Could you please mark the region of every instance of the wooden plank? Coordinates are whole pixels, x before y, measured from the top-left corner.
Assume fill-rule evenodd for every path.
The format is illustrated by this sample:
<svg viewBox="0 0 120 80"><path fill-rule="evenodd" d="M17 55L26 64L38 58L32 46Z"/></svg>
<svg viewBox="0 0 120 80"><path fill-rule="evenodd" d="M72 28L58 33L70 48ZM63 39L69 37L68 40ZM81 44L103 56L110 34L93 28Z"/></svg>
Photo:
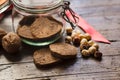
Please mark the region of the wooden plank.
<svg viewBox="0 0 120 80"><path fill-rule="evenodd" d="M58 76L51 76L41 77L27 78L19 79L22 80L120 80L120 72L106 72L102 73L93 73L89 74L91 73L85 74L78 74L68 75L64 75L60 76L62 75Z"/></svg>
<svg viewBox="0 0 120 80"><path fill-rule="evenodd" d="M80 6L82 8L87 7L91 7L102 6L106 6L119 5L120 3L120 1L118 0L103 0L105 1L97 0L67 0L65 1L70 1L71 3L71 7L75 7ZM77 5L74 5L75 4Z"/></svg>
<svg viewBox="0 0 120 80"><path fill-rule="evenodd" d="M26 45L27 46L23 47L23 51L22 49L20 53L19 54L19 55L14 56L16 55L12 56L14 55L7 55L7 53L2 50L0 52L1 53L0 58L0 64L3 65L1 64L6 64L21 63L32 62L33 61L32 57L34 50L39 49L41 48L37 47L39 48L29 47ZM110 44L98 43L100 48L100 50L103 54L103 56L118 55L120 54L120 41L116 41L118 42L113 42ZM79 49L78 51L78 57L77 55L78 58L82 56L79 54Z"/></svg>
<svg viewBox="0 0 120 80"><path fill-rule="evenodd" d="M8 64L15 63L24 62L22 63L26 62L30 62L33 61L32 58L33 54L36 49L40 49L40 47L29 46L29 45L24 44L23 43L22 48L18 54L17 52L15 56L15 53L14 55L10 55L10 54L6 52L2 49L0 51L1 55L0 53L0 64Z"/></svg>
<svg viewBox="0 0 120 80"><path fill-rule="evenodd" d="M83 1L79 0L71 0L73 1L70 0L71 4L71 8L80 15L84 17L85 19L85 17L89 17L92 16L90 17L99 16L108 16L115 15L119 15L120 13L119 8L120 8L119 4L120 6L120 1L118 0L106 0L102 1L94 0L81 0ZM74 5L75 4L77 5Z"/></svg>
<svg viewBox="0 0 120 80"><path fill-rule="evenodd" d="M14 79L29 78L40 77L53 76L66 75L83 74L89 74L96 73L113 72L120 72L120 63L119 58L120 60L120 55L115 55L117 56L104 56L102 60L103 61L97 61L93 59L89 59L77 58L77 60L75 61L66 62L65 60L65 62L58 65L54 66L50 68L43 69L39 68L40 69L36 68L36 67L33 62L27 63L12 64L0 65L0 73L1 77L0 78L1 80L4 79Z"/></svg>
<svg viewBox="0 0 120 80"><path fill-rule="evenodd" d="M16 79L29 80L37 80L50 78L52 80L67 80L65 79L72 80L120 80L120 60L119 62L120 56L120 31L120 15L119 17L120 11L120 0L106 0L102 1L98 0L70 0L71 2L71 7L87 21L97 30L102 34L108 39L112 41L111 45L107 44L98 43L100 46L100 51L103 52L103 60L101 61L97 61L93 59L83 59L79 53L76 61L66 62L60 64L50 68L46 69L39 69L34 65L32 57L34 49L33 47L24 47L23 50L20 51L20 55L12 56L4 54L7 53L2 50L0 50L0 80L12 80ZM9 30L12 24L10 24L11 22L11 18L9 15L8 17L1 22L0 21L0 26L8 30Z"/></svg>
<svg viewBox="0 0 120 80"><path fill-rule="evenodd" d="M94 7L96 6L84 8L80 8L80 6L74 7L72 8L75 12L84 17L89 17L102 16L108 16L119 15L120 13L119 9L120 7L119 5L115 5L111 6L100 6Z"/></svg>
<svg viewBox="0 0 120 80"><path fill-rule="evenodd" d="M108 29L106 30L116 29L120 29L120 16L118 15L115 15L111 16L103 16L89 17L85 17L84 19L96 29L99 30L104 30Z"/></svg>

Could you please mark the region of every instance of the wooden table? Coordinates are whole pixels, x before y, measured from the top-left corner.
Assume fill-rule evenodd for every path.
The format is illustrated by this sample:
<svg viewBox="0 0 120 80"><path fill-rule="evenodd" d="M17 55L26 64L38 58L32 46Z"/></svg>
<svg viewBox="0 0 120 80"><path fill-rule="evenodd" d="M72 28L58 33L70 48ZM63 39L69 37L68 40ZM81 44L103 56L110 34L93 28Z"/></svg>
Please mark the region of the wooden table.
<svg viewBox="0 0 120 80"><path fill-rule="evenodd" d="M16 79L23 80L120 80L120 0L69 0L71 3L71 8L80 15L98 31L103 35L109 40L111 41L111 44L98 43L100 46L100 51L103 52L103 56L101 61L98 61L92 58L86 59L84 59L82 58L80 53L79 52L76 61L71 61L60 64L62 65L55 66L51 68L47 69L39 69L34 65L32 56L33 54L34 48L26 45L25 44L22 51L20 51L20 54L15 56L6 55L6 53L2 48L0 51L0 80L12 80ZM11 24L11 17L9 16L7 16L4 20L0 22L0 26L5 28L8 29L10 28Z"/></svg>

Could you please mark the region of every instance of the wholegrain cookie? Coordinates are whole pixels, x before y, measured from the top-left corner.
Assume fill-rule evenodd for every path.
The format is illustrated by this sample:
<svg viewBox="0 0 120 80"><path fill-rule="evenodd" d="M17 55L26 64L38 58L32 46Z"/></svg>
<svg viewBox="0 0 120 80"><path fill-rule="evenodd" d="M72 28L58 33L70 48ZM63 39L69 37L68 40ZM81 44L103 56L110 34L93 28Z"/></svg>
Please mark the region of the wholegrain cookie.
<svg viewBox="0 0 120 80"><path fill-rule="evenodd" d="M37 50L35 51L33 56L34 62L37 66L44 66L56 63L60 61L60 59L56 58L51 55L51 52L49 48L42 48L44 49Z"/></svg>
<svg viewBox="0 0 120 80"><path fill-rule="evenodd" d="M38 17L40 18L36 18L36 19L33 23L30 28L32 35L36 37L37 38L41 39L42 38L48 38L58 33L60 33L60 31L61 31L63 26L62 23L59 22L52 18L48 17Z"/></svg>
<svg viewBox="0 0 120 80"><path fill-rule="evenodd" d="M17 34L21 37L29 39L35 39L35 38L32 34L30 30L30 27L25 25L23 26L19 26L17 30Z"/></svg>
<svg viewBox="0 0 120 80"><path fill-rule="evenodd" d="M23 25L29 26L34 22L37 17L38 16L26 16L22 18L19 23L20 26L25 26Z"/></svg>
<svg viewBox="0 0 120 80"><path fill-rule="evenodd" d="M53 56L58 57L62 59L75 58L77 54L77 48L67 43L54 43L49 46L49 47L52 52L52 54Z"/></svg>

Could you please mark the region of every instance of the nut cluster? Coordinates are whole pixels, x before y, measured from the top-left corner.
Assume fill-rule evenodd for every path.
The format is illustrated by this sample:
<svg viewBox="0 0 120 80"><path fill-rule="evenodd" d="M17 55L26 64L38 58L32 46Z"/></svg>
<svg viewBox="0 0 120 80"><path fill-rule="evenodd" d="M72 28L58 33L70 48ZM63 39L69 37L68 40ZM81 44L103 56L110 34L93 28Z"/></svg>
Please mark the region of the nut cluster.
<svg viewBox="0 0 120 80"><path fill-rule="evenodd" d="M66 28L66 33L67 35L65 39L65 42L68 43L72 44L76 46L79 46L80 48L81 53L83 57L88 57L92 56L97 59L101 59L102 55L102 54L99 50L99 45L92 40L91 41L91 36L87 33L83 34L78 30L74 30L71 28Z"/></svg>

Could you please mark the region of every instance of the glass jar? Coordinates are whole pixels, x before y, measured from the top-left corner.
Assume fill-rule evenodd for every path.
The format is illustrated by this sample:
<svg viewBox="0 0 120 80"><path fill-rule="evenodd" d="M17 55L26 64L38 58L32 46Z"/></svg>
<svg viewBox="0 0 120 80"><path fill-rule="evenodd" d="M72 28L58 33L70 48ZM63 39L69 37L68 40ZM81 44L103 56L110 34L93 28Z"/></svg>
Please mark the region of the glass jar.
<svg viewBox="0 0 120 80"><path fill-rule="evenodd" d="M65 22L62 18L60 14L63 10L61 6L63 4L63 0L12 0L14 7L12 13L12 18L13 28L16 33L20 36L22 41L27 44L35 46L42 46L47 45L54 42L60 38L63 35L64 31L64 26Z"/></svg>
<svg viewBox="0 0 120 80"><path fill-rule="evenodd" d="M0 0L0 28L6 31L7 32L13 31L12 30L11 23L8 18L12 19L11 18L11 17L7 15L10 15L11 14L12 6L10 2L10 0ZM6 16L7 16L7 18L3 18ZM10 24L5 24L5 23L9 23Z"/></svg>

